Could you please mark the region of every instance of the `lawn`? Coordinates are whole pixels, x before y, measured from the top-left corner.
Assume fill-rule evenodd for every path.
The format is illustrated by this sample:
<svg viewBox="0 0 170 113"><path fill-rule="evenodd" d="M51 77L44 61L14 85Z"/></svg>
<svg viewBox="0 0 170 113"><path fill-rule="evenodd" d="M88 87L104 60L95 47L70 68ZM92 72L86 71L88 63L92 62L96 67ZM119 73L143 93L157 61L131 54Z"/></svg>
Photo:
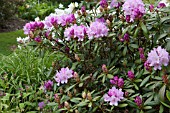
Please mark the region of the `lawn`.
<svg viewBox="0 0 170 113"><path fill-rule="evenodd" d="M17 46L17 43L16 38L20 36L23 37L25 37L24 33L23 35L23 30L19 30L11 32L0 33L0 54L9 55L11 53L12 53L11 47L13 46Z"/></svg>

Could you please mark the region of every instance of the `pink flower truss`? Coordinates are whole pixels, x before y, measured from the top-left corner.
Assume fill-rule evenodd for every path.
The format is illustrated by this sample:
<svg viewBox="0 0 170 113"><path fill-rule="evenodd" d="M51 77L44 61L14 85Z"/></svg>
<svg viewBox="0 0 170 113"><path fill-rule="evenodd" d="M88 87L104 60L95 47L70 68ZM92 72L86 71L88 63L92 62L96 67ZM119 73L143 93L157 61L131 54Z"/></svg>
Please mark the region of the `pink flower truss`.
<svg viewBox="0 0 170 113"><path fill-rule="evenodd" d="M65 14L67 15L63 15L58 18L58 23L62 25L60 26L65 26L70 23L74 23L76 20L75 16L73 15L75 14Z"/></svg>
<svg viewBox="0 0 170 113"><path fill-rule="evenodd" d="M119 8L121 5L121 3L116 0L112 0L111 4L110 5L111 9L112 7Z"/></svg>
<svg viewBox="0 0 170 113"><path fill-rule="evenodd" d="M29 22L31 23L26 23L23 30L24 30L24 34L28 35L29 34L31 33L29 32L33 32L39 29L43 29L44 27L44 23L42 22Z"/></svg>
<svg viewBox="0 0 170 113"><path fill-rule="evenodd" d="M45 28L47 28L47 29L52 27L54 25L58 25L58 19L57 15L49 15L49 16L45 18L44 25L45 23Z"/></svg>
<svg viewBox="0 0 170 113"><path fill-rule="evenodd" d="M104 101L109 102L110 102L110 106L111 105L117 106L119 101L120 101L125 98L123 97L124 93L123 91L122 93L122 89L116 89L116 87L111 87L113 88L108 90L110 91L106 94L105 94L103 98L104 98Z"/></svg>
<svg viewBox="0 0 170 113"><path fill-rule="evenodd" d="M76 24L72 26L66 29L65 28L64 35L66 38L67 36L66 40L68 41L72 38L78 38L78 41L83 41L85 37L87 28L83 25L77 26Z"/></svg>
<svg viewBox="0 0 170 113"><path fill-rule="evenodd" d="M111 84L116 85L121 88L122 87L124 86L124 82L123 78L118 78L118 76L114 76L114 78L110 80L110 82Z"/></svg>
<svg viewBox="0 0 170 113"><path fill-rule="evenodd" d="M162 65L167 66L169 62L169 54L166 50L161 48L161 46L157 47L159 48L154 48L153 51L152 49L150 53L148 53L147 63L149 63L149 66L154 66L154 70L158 70L157 69L161 70L162 68L161 67Z"/></svg>
<svg viewBox="0 0 170 113"><path fill-rule="evenodd" d="M108 30L109 30L105 24L106 23L96 21L91 23L90 27L88 27L87 32L89 40L90 39L103 37L108 35Z"/></svg>
<svg viewBox="0 0 170 113"><path fill-rule="evenodd" d="M145 6L143 2L141 1L143 0L126 0L124 4L123 3L123 8L125 16L126 16L127 22L133 22L136 18L140 18L145 14L145 10L144 6Z"/></svg>
<svg viewBox="0 0 170 113"><path fill-rule="evenodd" d="M68 79L73 77L73 71L71 70L67 67L68 68L60 68L62 69L58 72L57 70L57 72L54 79L55 79L58 84L57 84L59 87L60 83L63 84L68 82Z"/></svg>

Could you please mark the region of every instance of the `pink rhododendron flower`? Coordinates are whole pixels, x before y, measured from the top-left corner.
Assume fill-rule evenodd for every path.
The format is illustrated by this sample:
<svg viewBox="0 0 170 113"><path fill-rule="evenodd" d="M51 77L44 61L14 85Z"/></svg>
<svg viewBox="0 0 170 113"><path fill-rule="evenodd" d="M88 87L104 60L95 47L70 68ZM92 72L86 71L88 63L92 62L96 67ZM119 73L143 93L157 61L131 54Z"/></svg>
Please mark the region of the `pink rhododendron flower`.
<svg viewBox="0 0 170 113"><path fill-rule="evenodd" d="M66 26L67 24L74 23L76 20L75 16L73 15L75 14L65 14L67 15L62 15L59 17L58 18L58 23L62 25L60 26Z"/></svg>
<svg viewBox="0 0 170 113"><path fill-rule="evenodd" d="M65 28L64 35L65 36L67 41L68 41L72 38L78 38L78 41L83 41L85 37L87 28L83 25L79 26L76 25L76 24L72 26L66 29Z"/></svg>
<svg viewBox="0 0 170 113"><path fill-rule="evenodd" d="M24 30L24 34L28 35L29 34L31 33L29 32L33 32L39 29L41 29L41 31L44 27L44 23L39 21L38 22L34 22L26 23L23 30Z"/></svg>
<svg viewBox="0 0 170 113"><path fill-rule="evenodd" d="M52 90L53 82L50 80L49 80L45 82L44 85L45 90Z"/></svg>
<svg viewBox="0 0 170 113"><path fill-rule="evenodd" d="M108 6L107 0L101 0L100 2L100 6L103 8L107 8Z"/></svg>
<svg viewBox="0 0 170 113"><path fill-rule="evenodd" d="M112 7L119 8L121 5L121 3L116 0L112 0L111 4L110 5L111 9Z"/></svg>
<svg viewBox="0 0 170 113"><path fill-rule="evenodd" d="M96 21L91 23L90 27L88 27L87 32L89 40L90 39L103 37L108 35L108 32L109 30L105 24L106 23Z"/></svg>
<svg viewBox="0 0 170 113"><path fill-rule="evenodd" d="M160 2L157 7L158 8L162 8L166 7L165 3L162 3Z"/></svg>
<svg viewBox="0 0 170 113"><path fill-rule="evenodd" d="M159 48L154 48L153 51L152 49L150 53L148 53L147 63L149 63L149 66L153 66L155 71L156 70L158 69L161 70L161 67L162 65L167 66L169 62L169 54L166 50L161 48L161 46L157 47Z"/></svg>
<svg viewBox="0 0 170 113"><path fill-rule="evenodd" d="M68 68L60 68L62 69L58 72L57 70L57 72L54 79L55 79L58 84L57 84L59 87L60 83L63 84L68 82L68 79L73 77L73 71L71 70L67 67Z"/></svg>
<svg viewBox="0 0 170 113"><path fill-rule="evenodd" d="M122 93L122 89L116 89L116 87L112 87L112 89L109 89L108 93L104 95L103 99L104 97L104 101L109 102L111 102L108 104L112 105L117 106L119 101L120 101L125 98L123 97L124 93L123 91Z"/></svg>
<svg viewBox="0 0 170 113"><path fill-rule="evenodd" d="M135 76L133 72L132 71L128 71L128 78L133 79Z"/></svg>
<svg viewBox="0 0 170 113"><path fill-rule="evenodd" d="M50 15L46 17L44 22L45 26L45 28L48 28L46 29L50 28L55 25L55 26L58 25L58 19L57 15Z"/></svg>
<svg viewBox="0 0 170 113"><path fill-rule="evenodd" d="M153 12L154 8L154 5L152 3L149 7L150 12Z"/></svg>
<svg viewBox="0 0 170 113"><path fill-rule="evenodd" d="M126 0L124 4L123 3L123 7L124 13L126 17L126 21L129 22L133 22L136 18L140 18L145 14L145 10L144 6L145 6L143 2L141 1L143 0Z"/></svg>
<svg viewBox="0 0 170 113"><path fill-rule="evenodd" d="M142 104L142 98L141 100L140 96L136 96L135 100L134 100L138 107L139 105L139 108Z"/></svg>

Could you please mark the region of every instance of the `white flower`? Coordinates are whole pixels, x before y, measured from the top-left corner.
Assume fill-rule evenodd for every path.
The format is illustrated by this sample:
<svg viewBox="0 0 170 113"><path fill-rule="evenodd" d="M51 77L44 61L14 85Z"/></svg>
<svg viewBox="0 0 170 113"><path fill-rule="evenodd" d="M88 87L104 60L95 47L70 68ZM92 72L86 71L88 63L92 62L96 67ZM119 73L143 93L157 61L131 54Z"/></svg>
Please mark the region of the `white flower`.
<svg viewBox="0 0 170 113"><path fill-rule="evenodd" d="M64 8L63 4L60 3L59 6L59 8Z"/></svg>
<svg viewBox="0 0 170 113"><path fill-rule="evenodd" d="M76 1L75 3L75 7L78 7L78 3Z"/></svg>
<svg viewBox="0 0 170 113"><path fill-rule="evenodd" d="M40 21L40 19L41 18L37 17L36 16L35 21L39 22L37 21Z"/></svg>

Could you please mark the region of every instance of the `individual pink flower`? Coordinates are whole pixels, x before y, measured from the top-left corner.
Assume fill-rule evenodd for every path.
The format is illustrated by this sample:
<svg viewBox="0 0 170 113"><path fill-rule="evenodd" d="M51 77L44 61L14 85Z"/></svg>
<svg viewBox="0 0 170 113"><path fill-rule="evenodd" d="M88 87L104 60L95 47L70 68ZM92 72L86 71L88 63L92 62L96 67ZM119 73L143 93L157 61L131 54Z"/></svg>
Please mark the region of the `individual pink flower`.
<svg viewBox="0 0 170 113"><path fill-rule="evenodd" d="M57 26L58 24L58 16L53 14L50 15L46 17L44 22L45 26L45 28L49 29L50 28L54 26Z"/></svg>
<svg viewBox="0 0 170 113"><path fill-rule="evenodd" d="M152 49L150 53L148 53L147 63L149 63L149 66L153 66L155 71L156 70L158 69L160 70L163 68L161 67L162 65L167 66L169 63L169 54L166 50L161 48L161 46L157 47L159 48L154 48L153 51Z"/></svg>
<svg viewBox="0 0 170 113"><path fill-rule="evenodd" d="M129 22L133 22L136 18L140 18L145 14L145 10L144 6L145 6L143 2L141 1L143 0L126 0L124 4L123 5L124 14L126 18L126 21Z"/></svg>
<svg viewBox="0 0 170 113"><path fill-rule="evenodd" d="M58 73L58 70L54 78L58 84L57 84L59 87L60 83L63 84L68 82L68 78L69 79L73 77L73 71L71 70L67 67L65 68L61 68L61 69Z"/></svg>
<svg viewBox="0 0 170 113"><path fill-rule="evenodd" d="M42 40L40 36L38 36L34 38L34 41L38 42L39 44Z"/></svg>
<svg viewBox="0 0 170 113"><path fill-rule="evenodd" d="M112 105L117 106L119 101L120 101L125 98L123 97L124 93L123 91L122 93L122 89L116 89L116 87L112 87L112 89L109 89L108 93L103 96L104 100L104 101L109 102L111 102L108 104Z"/></svg>
<svg viewBox="0 0 170 113"><path fill-rule="evenodd" d="M45 107L45 103L43 102L39 102L38 105L40 109L43 109Z"/></svg>
<svg viewBox="0 0 170 113"><path fill-rule="evenodd" d="M87 32L88 38L91 39L96 38L100 38L108 35L108 32L109 30L105 24L106 23L96 21L94 23L93 21L90 25L90 27L88 27Z"/></svg>

